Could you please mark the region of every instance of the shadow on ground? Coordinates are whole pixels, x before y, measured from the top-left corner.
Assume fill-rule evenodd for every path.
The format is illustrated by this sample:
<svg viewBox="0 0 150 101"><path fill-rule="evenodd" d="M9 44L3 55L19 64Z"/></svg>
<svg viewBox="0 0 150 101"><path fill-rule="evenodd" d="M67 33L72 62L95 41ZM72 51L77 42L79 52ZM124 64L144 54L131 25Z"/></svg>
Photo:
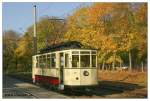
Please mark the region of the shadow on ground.
<svg viewBox="0 0 150 101"><path fill-rule="evenodd" d="M126 91L132 91L138 89L144 88L144 86L141 86L137 84L128 83L115 81L101 81L97 87L92 88L88 91L84 90L80 91L76 91L74 92L70 90L66 91L65 94L71 96L85 96L83 95L87 96L85 95L91 96L95 95L96 96L103 96L101 97L114 94L120 94Z"/></svg>

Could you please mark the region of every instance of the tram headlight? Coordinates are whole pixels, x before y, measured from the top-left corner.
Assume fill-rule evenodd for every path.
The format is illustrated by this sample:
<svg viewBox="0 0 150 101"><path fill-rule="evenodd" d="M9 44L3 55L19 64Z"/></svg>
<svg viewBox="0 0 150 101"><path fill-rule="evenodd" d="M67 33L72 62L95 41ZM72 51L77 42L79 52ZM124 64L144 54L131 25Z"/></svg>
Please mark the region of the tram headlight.
<svg viewBox="0 0 150 101"><path fill-rule="evenodd" d="M89 72L88 71L84 71L83 74L84 76L88 76L89 74Z"/></svg>

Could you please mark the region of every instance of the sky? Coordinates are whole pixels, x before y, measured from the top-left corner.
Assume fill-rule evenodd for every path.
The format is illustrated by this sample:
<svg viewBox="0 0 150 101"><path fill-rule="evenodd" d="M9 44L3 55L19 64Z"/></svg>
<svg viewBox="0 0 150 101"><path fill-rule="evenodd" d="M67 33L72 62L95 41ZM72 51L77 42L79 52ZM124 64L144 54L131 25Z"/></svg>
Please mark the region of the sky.
<svg viewBox="0 0 150 101"><path fill-rule="evenodd" d="M27 28L31 26L32 25L34 20L33 17L33 6L36 5L37 7L37 22L41 17L48 16L56 16L62 18L68 17L67 16L72 14L74 10L81 6L91 5L93 3L81 3L83 2L77 3L65 3L61 2L57 3L52 2L44 3L46 2L42 3L43 2L38 3L26 2L27 3L8 2L4 2L2 5L2 30L4 31L9 30L13 30L21 34L27 31Z"/></svg>

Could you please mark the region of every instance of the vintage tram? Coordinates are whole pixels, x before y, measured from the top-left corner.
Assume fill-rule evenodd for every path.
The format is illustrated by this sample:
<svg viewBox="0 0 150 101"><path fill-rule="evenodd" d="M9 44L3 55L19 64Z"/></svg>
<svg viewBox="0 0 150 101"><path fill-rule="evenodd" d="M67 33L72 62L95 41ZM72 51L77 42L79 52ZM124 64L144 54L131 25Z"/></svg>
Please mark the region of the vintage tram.
<svg viewBox="0 0 150 101"><path fill-rule="evenodd" d="M81 43L73 41L71 42L66 42L48 47L45 49L41 50L39 54L33 56L32 59L33 63L32 70L32 78L34 83L43 83L63 89L66 87L81 87L91 86L95 86L98 84L97 71L97 52L95 49L89 48L82 48L82 47Z"/></svg>

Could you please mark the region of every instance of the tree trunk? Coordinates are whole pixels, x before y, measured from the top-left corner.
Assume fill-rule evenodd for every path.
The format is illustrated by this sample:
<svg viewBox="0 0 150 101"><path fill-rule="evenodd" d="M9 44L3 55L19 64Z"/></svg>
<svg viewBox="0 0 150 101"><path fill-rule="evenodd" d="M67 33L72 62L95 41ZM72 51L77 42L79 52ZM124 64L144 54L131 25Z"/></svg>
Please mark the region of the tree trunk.
<svg viewBox="0 0 150 101"><path fill-rule="evenodd" d="M120 69L122 72L122 65L120 61Z"/></svg>
<svg viewBox="0 0 150 101"><path fill-rule="evenodd" d="M143 62L141 62L141 71L144 72Z"/></svg>
<svg viewBox="0 0 150 101"><path fill-rule="evenodd" d="M131 55L131 51L129 49L129 71L132 71L132 60Z"/></svg>
<svg viewBox="0 0 150 101"><path fill-rule="evenodd" d="M105 65L105 61L103 61L102 70L104 70Z"/></svg>
<svg viewBox="0 0 150 101"><path fill-rule="evenodd" d="M115 61L116 53L114 53L113 56L113 64L112 65L114 71L115 69Z"/></svg>
<svg viewBox="0 0 150 101"><path fill-rule="evenodd" d="M109 67L107 64L106 70L108 70L108 66Z"/></svg>
<svg viewBox="0 0 150 101"><path fill-rule="evenodd" d="M19 70L18 65L18 60L16 55L15 58L15 68L17 72Z"/></svg>

